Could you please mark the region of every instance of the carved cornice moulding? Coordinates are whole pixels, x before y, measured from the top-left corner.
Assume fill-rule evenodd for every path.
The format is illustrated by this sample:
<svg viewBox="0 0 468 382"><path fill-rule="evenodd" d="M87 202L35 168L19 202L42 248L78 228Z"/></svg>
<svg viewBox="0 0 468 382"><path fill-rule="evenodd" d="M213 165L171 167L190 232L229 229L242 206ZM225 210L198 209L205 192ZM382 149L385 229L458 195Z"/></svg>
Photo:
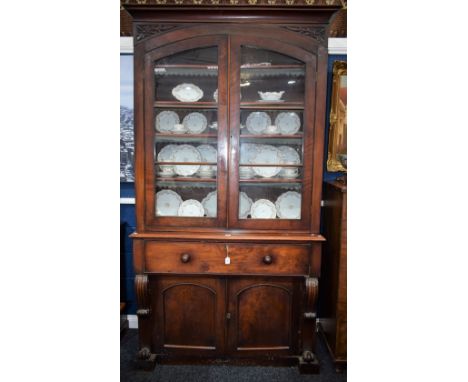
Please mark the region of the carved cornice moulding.
<svg viewBox="0 0 468 382"><path fill-rule="evenodd" d="M338 55L347 55L347 38L328 38L328 53ZM133 54L134 49L133 42L133 37L120 37L120 54ZM126 200L122 201L121 197L121 204L130 204L134 204L134 198L132 198L132 203L131 203Z"/></svg>
<svg viewBox="0 0 468 382"><path fill-rule="evenodd" d="M254 7L259 6L266 7L318 7L322 8L331 7L346 7L346 1L342 0L124 0L120 3L127 5L138 6L156 6L160 7L171 6L185 6L198 7L217 6L240 7Z"/></svg>

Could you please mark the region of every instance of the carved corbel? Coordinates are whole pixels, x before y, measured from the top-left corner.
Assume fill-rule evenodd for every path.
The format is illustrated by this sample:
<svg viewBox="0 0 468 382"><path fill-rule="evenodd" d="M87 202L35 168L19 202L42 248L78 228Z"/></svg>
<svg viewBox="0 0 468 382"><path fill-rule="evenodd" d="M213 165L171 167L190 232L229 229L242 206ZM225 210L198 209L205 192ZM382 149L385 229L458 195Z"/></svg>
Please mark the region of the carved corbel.
<svg viewBox="0 0 468 382"><path fill-rule="evenodd" d="M318 279L311 277L305 277L305 302L303 318L302 343L302 349L299 358L299 368L302 373L317 373L319 369L319 364L317 359L314 354L316 325L316 304L318 293Z"/></svg>
<svg viewBox="0 0 468 382"><path fill-rule="evenodd" d="M318 294L318 278L306 277L306 300L304 318L309 320L314 319L315 321L316 315L316 302Z"/></svg>
<svg viewBox="0 0 468 382"><path fill-rule="evenodd" d="M148 283L148 275L136 275L135 280L135 289L137 301L138 308L136 312L139 318L149 317L150 313L150 299Z"/></svg>

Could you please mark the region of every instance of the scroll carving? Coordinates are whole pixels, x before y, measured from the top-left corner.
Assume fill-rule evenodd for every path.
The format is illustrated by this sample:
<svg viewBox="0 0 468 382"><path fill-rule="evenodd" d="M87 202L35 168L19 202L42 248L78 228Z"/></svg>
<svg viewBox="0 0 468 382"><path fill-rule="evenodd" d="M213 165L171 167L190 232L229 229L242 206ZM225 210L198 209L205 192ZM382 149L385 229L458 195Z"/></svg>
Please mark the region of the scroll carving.
<svg viewBox="0 0 468 382"><path fill-rule="evenodd" d="M306 310L304 314L304 318L309 319L316 319L316 302L318 294L318 278L306 277L306 302L305 306Z"/></svg>
<svg viewBox="0 0 468 382"><path fill-rule="evenodd" d="M157 24L152 23L148 24L136 24L136 41L138 42L151 36L158 35L162 33L167 32L177 27L177 25L163 24Z"/></svg>
<svg viewBox="0 0 468 382"><path fill-rule="evenodd" d="M299 26L298 26L284 26L283 28L307 37L310 37L316 40L321 44L325 44L326 42L326 28L324 27Z"/></svg>
<svg viewBox="0 0 468 382"><path fill-rule="evenodd" d="M138 308L136 314L141 318L146 317L150 315L150 299L148 285L148 275L136 275L135 280L135 289L137 300Z"/></svg>

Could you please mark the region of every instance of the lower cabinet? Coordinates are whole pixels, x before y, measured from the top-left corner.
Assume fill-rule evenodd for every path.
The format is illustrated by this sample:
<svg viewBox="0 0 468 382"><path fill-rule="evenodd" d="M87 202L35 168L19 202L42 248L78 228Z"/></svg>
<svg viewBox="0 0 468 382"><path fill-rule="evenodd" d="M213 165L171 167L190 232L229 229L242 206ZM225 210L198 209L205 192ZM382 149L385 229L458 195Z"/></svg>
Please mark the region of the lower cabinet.
<svg viewBox="0 0 468 382"><path fill-rule="evenodd" d="M150 276L151 304L155 317L153 335L156 355L219 356L227 355L239 357L287 355L297 353L298 349L299 314L300 278L224 277L172 276Z"/></svg>

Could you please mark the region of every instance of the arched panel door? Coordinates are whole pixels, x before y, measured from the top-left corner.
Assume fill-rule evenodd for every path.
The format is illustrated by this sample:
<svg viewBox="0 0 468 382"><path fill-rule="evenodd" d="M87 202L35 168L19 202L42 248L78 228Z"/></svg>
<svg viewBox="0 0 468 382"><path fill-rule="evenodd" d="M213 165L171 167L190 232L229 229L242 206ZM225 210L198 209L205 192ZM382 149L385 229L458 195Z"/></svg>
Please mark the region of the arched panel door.
<svg viewBox="0 0 468 382"><path fill-rule="evenodd" d="M274 280L257 277L259 278L242 278L229 281L228 286L228 341L229 354L246 357L256 355L268 356L294 354L297 350L297 336L298 324L297 320L299 304L299 293L297 281L282 279Z"/></svg>
<svg viewBox="0 0 468 382"><path fill-rule="evenodd" d="M182 40L145 53L144 98L144 173L145 224L148 229L160 227L218 227L226 225L227 161L227 40L225 36L213 35Z"/></svg>
<svg viewBox="0 0 468 382"><path fill-rule="evenodd" d="M230 118L231 140L229 226L248 229L279 229L306 230L310 228L311 216L313 164L315 121L315 95L317 72L317 56L311 52L276 40L263 38L235 36L231 42L230 95Z"/></svg>

